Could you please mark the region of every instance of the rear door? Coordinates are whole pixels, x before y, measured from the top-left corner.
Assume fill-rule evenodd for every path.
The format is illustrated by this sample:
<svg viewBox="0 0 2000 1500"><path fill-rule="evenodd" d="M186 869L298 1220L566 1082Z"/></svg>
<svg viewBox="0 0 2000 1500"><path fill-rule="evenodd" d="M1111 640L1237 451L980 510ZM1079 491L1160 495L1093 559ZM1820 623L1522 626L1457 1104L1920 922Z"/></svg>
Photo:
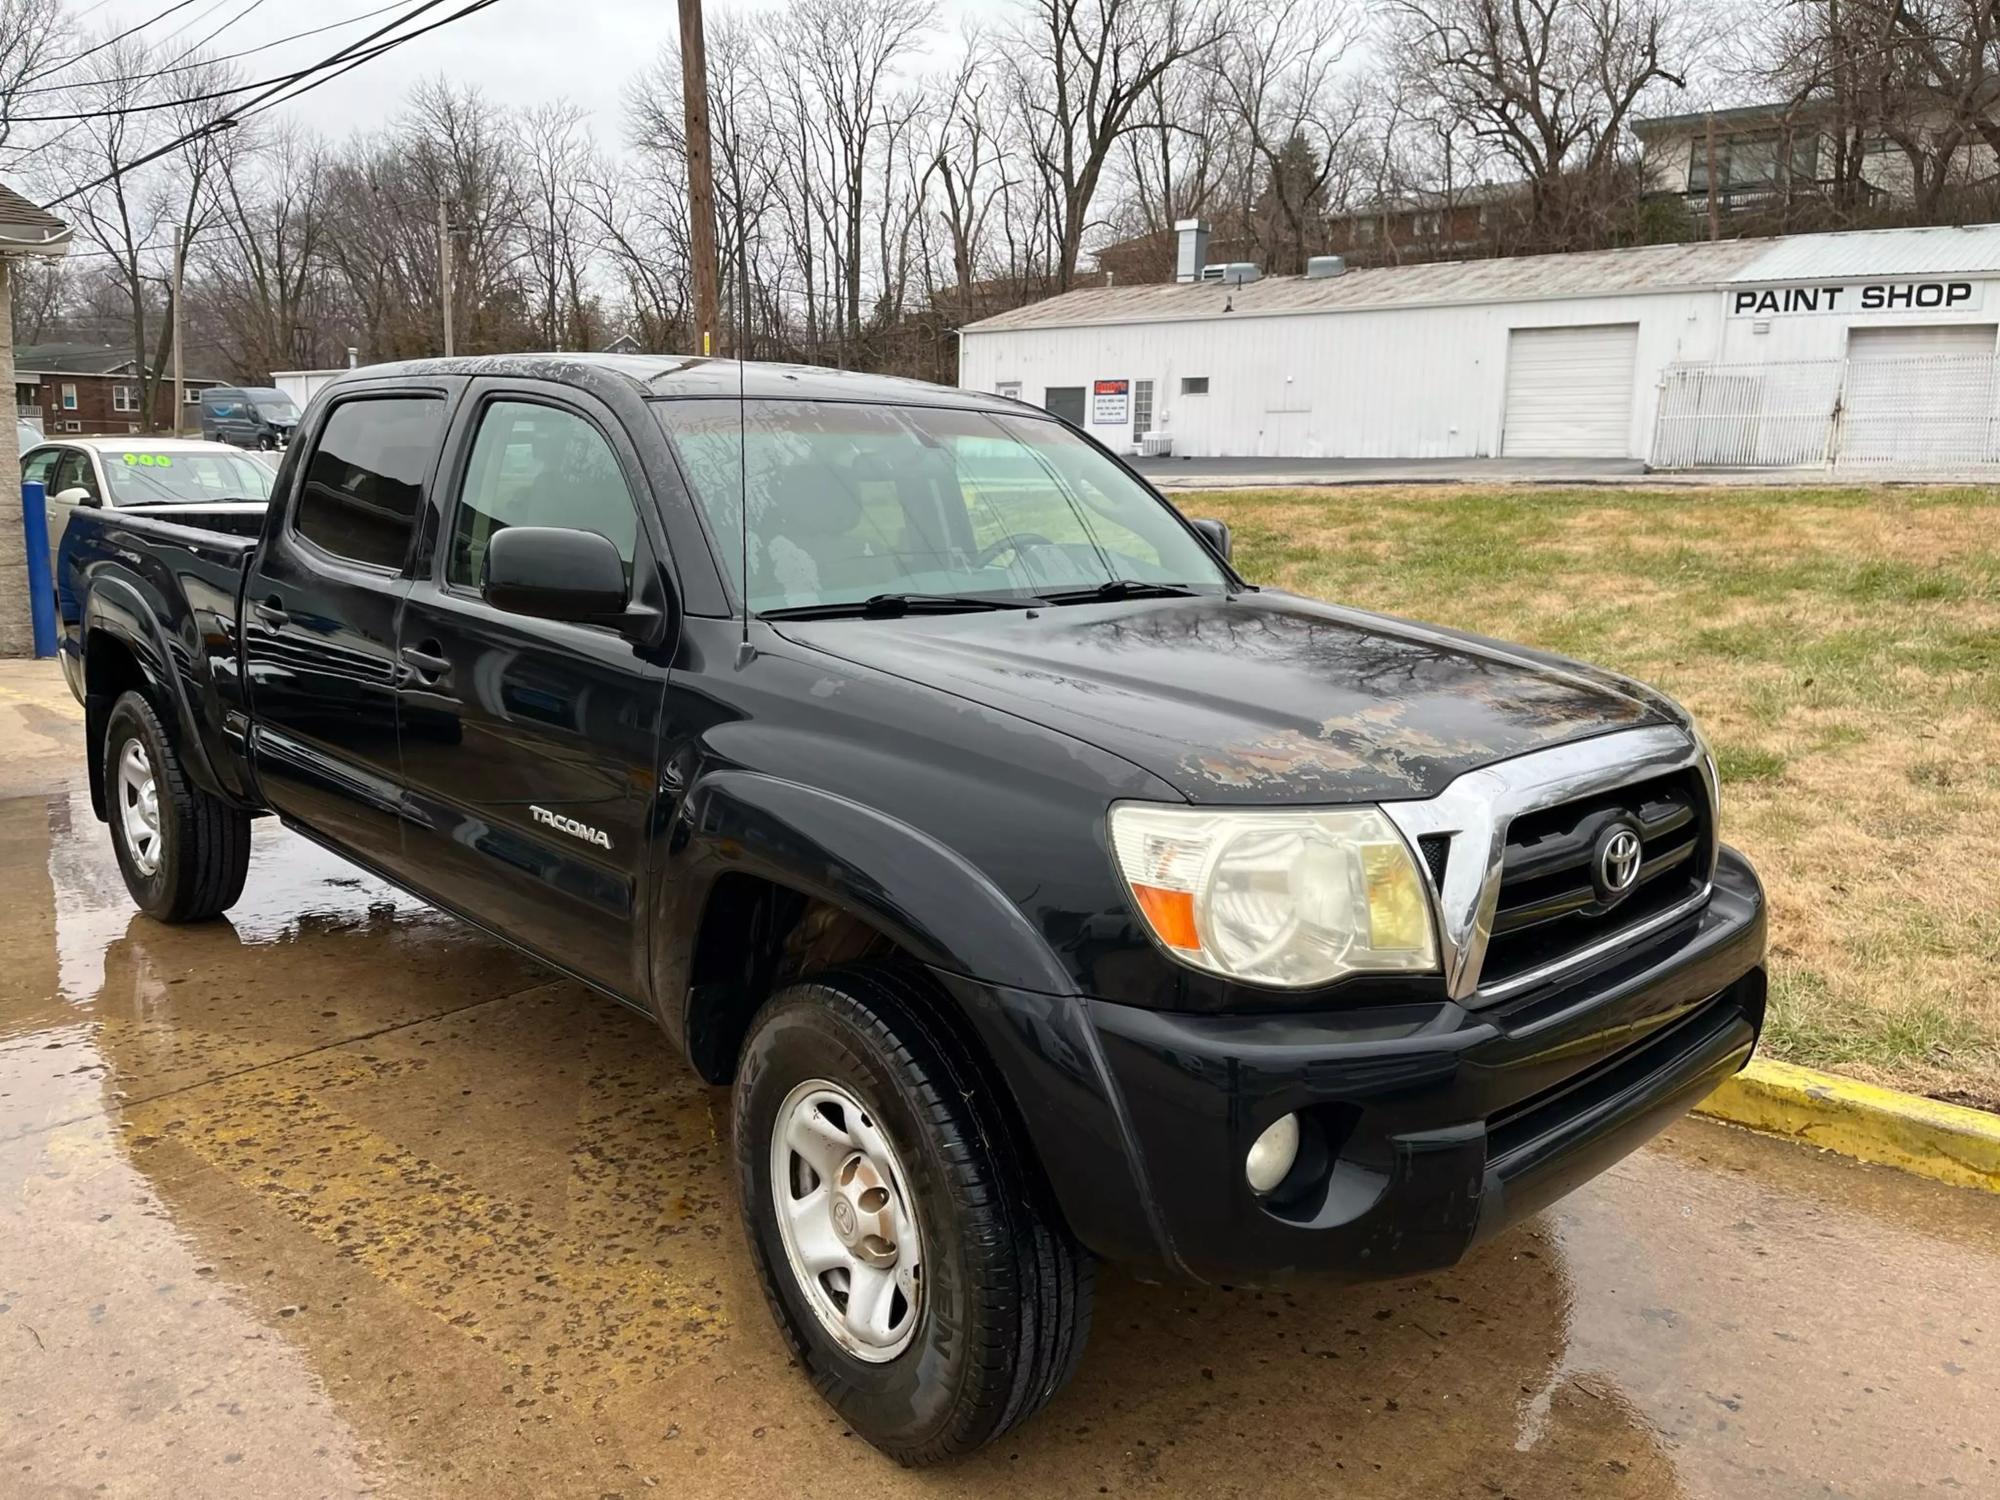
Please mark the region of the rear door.
<svg viewBox="0 0 2000 1500"><path fill-rule="evenodd" d="M512 525L594 530L617 544L638 599L666 615L657 551L639 511L647 491L637 454L612 412L579 392L560 387L486 381L476 386L455 429L450 481L440 486L438 541L408 596L402 618L401 751L412 879L443 903L477 915L536 952L630 999L648 994L641 898L649 854L666 660L640 632L532 618L500 611L481 598L485 553L492 536Z"/></svg>
<svg viewBox="0 0 2000 1500"><path fill-rule="evenodd" d="M246 584L242 638L251 705L251 753L262 797L283 817L363 862L394 872L401 868L399 764L396 740L396 620L410 581L406 570L416 530L439 459L456 381L414 388L363 388L332 403L320 417L302 462L289 469L290 493L268 527Z"/></svg>

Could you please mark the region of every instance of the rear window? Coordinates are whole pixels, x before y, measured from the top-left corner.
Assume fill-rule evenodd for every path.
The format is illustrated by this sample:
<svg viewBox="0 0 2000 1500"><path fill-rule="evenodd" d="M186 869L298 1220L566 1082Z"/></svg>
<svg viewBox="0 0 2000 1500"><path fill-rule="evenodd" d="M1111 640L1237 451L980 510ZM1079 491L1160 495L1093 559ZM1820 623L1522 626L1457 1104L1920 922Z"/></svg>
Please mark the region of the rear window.
<svg viewBox="0 0 2000 1500"><path fill-rule="evenodd" d="M394 569L403 563L441 443L443 402L435 397L396 397L350 399L332 410L312 452L293 520L295 531L326 551L363 564Z"/></svg>
<svg viewBox="0 0 2000 1500"><path fill-rule="evenodd" d="M234 451L161 450L138 448L99 451L114 505L163 504L268 500L272 488L273 472Z"/></svg>

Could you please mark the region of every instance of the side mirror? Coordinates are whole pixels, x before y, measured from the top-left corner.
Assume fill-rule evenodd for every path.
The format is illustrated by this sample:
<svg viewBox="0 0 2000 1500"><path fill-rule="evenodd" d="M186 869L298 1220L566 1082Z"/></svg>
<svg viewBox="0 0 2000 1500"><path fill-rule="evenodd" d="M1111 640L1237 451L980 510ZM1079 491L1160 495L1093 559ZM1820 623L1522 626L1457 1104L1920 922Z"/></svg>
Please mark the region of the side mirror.
<svg viewBox="0 0 2000 1500"><path fill-rule="evenodd" d="M99 503L96 497L88 490L80 486L75 486L57 493L53 498L56 503L76 507L92 507Z"/></svg>
<svg viewBox="0 0 2000 1500"><path fill-rule="evenodd" d="M506 527L492 535L486 553L482 598L496 608L525 616L581 623L611 623L625 615L630 593L624 565L615 543L597 533L574 528Z"/></svg>
<svg viewBox="0 0 2000 1500"><path fill-rule="evenodd" d="M1231 559L1231 535L1228 526L1218 518L1192 519L1191 525L1206 540L1213 551L1226 562Z"/></svg>

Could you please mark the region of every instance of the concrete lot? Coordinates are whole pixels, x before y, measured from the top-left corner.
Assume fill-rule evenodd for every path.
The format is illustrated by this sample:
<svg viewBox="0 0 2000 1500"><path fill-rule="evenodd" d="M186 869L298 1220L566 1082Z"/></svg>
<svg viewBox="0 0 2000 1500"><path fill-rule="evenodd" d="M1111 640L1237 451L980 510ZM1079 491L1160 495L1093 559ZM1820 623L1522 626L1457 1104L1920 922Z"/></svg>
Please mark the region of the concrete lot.
<svg viewBox="0 0 2000 1500"><path fill-rule="evenodd" d="M170 930L133 915L80 781L77 716L49 668L0 663L0 1496L194 1496L1205 1495L1750 1497L2000 1495L2000 1203L1692 1122L1449 1274L1384 1287L1255 1293L1150 1288L1107 1273L1082 1374L1041 1418L960 1468L907 1475L846 1435L788 1364L748 1268L726 1165L727 1095L700 1085L639 1018L544 972L271 826L261 825L247 897L229 922Z"/></svg>

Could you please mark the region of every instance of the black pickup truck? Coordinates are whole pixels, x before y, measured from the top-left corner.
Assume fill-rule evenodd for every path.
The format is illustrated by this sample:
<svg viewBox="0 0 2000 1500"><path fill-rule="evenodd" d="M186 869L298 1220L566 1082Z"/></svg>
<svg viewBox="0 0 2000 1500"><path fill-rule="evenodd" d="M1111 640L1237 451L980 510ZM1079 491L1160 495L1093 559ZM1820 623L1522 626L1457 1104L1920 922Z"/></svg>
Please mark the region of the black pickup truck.
<svg viewBox="0 0 2000 1500"><path fill-rule="evenodd" d="M371 367L315 398L255 538L194 515L82 510L65 541L66 673L86 708L92 795L137 904L165 922L215 916L243 889L252 818L272 812L288 827L654 1018L707 1081L731 1084L742 1214L773 1313L814 1382L855 1431L909 1464L965 1452L1035 1411L1073 1371L1089 1324L1095 1256L1155 1277L1253 1284L1302 1270L1361 1280L1437 1269L1629 1152L1750 1057L1765 1009L1763 893L1748 863L1718 842L1715 763L1683 710L1634 681L1530 650L1256 587L1234 572L1225 528L1187 520L1103 448L1035 409L976 393L812 369L637 357L526 356Z"/></svg>

